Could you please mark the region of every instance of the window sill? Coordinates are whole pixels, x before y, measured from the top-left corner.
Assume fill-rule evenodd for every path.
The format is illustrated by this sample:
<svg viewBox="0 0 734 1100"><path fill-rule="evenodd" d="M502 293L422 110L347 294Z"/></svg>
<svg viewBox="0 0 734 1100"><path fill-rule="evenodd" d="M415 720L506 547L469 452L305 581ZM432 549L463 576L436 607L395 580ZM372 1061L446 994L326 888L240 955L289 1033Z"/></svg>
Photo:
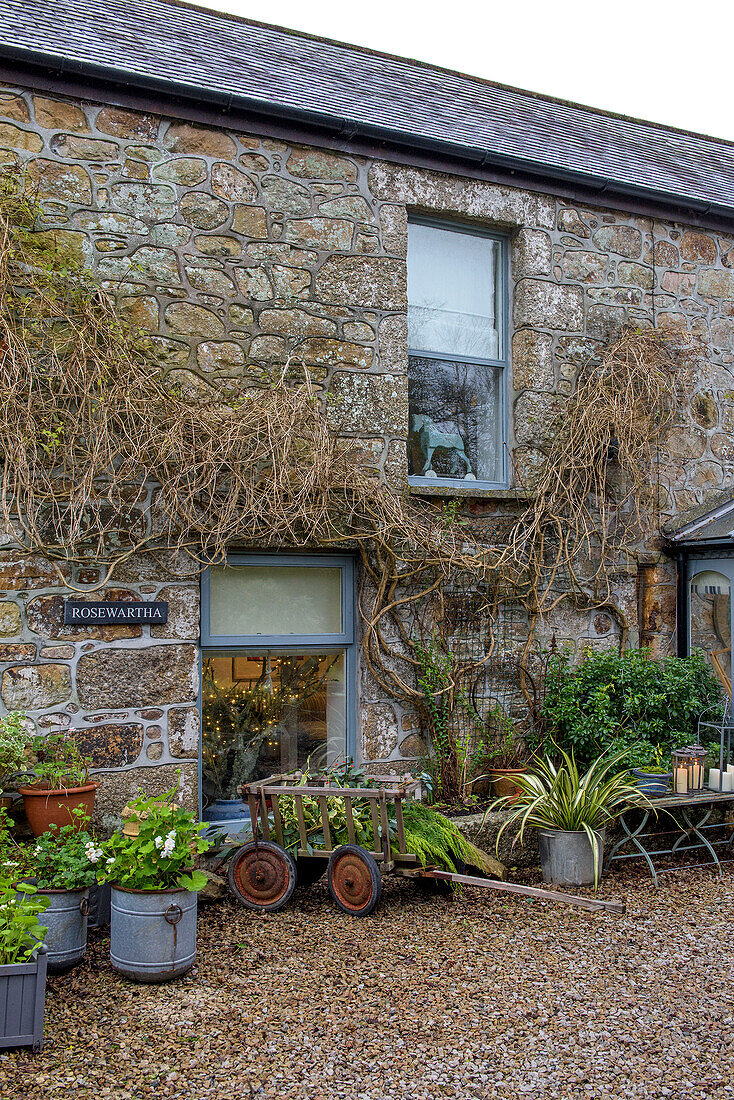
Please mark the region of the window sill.
<svg viewBox="0 0 734 1100"><path fill-rule="evenodd" d="M532 500L534 495L531 491L518 488L483 486L475 482L466 484L456 483L426 482L417 483L411 480L409 484L409 492L411 496L454 499L479 499L518 502L526 502Z"/></svg>

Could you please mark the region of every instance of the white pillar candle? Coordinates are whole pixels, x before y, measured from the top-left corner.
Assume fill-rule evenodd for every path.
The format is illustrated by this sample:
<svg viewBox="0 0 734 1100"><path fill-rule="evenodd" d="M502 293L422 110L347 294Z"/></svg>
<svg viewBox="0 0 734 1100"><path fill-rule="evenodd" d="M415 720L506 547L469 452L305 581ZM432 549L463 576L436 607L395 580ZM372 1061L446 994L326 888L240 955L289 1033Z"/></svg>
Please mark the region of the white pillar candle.
<svg viewBox="0 0 734 1100"><path fill-rule="evenodd" d="M734 773L728 772L722 776L722 790L725 792L732 792L734 789Z"/></svg>
<svg viewBox="0 0 734 1100"><path fill-rule="evenodd" d="M692 769L692 787L693 791L702 789L703 785L703 775L704 773L703 764L699 762L694 762Z"/></svg>
<svg viewBox="0 0 734 1100"><path fill-rule="evenodd" d="M730 764L728 764L726 768L726 772L732 774L734 774L734 765Z"/></svg>
<svg viewBox="0 0 734 1100"><path fill-rule="evenodd" d="M688 769L686 765L681 765L674 768L674 790L676 794L688 794Z"/></svg>
<svg viewBox="0 0 734 1100"><path fill-rule="evenodd" d="M722 773L720 769L711 768L709 772L709 780L708 785L710 790L716 791L720 791L720 778Z"/></svg>

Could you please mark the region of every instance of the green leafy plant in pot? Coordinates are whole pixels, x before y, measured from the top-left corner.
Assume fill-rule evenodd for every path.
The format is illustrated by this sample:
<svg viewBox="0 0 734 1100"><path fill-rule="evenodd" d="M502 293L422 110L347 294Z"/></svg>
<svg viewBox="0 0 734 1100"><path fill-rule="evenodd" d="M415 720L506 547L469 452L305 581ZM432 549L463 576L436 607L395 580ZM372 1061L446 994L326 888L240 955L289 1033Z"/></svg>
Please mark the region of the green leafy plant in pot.
<svg viewBox="0 0 734 1100"><path fill-rule="evenodd" d="M5 1007L0 1016L0 1048L16 1046L32 1046L34 1050L40 1050L42 1044L47 965L46 947L43 941L47 930L39 918L49 905L48 898L37 896L34 886L21 892L17 891L5 872L0 874L0 1003Z"/></svg>
<svg viewBox="0 0 734 1100"><path fill-rule="evenodd" d="M644 765L632 768L632 774L635 778L637 787L646 795L650 797L659 797L667 793L672 777L672 771L664 763L664 756L662 748L659 743L653 752L648 755Z"/></svg>
<svg viewBox="0 0 734 1100"><path fill-rule="evenodd" d="M50 899L45 918L48 929L45 940L48 951L48 966L52 972L64 972L77 964L85 954L87 943L87 915L89 907L89 888L97 882L97 866L103 854L100 845L88 831L89 819L82 807L73 810L74 823L60 827L53 826L37 838L35 843L18 848L22 870L18 876L19 890L29 881L37 888L39 895Z"/></svg>
<svg viewBox="0 0 734 1100"><path fill-rule="evenodd" d="M27 718L20 712L14 711L0 719L0 808L10 809L13 801L12 796L3 793L4 785L16 774L23 771L26 761L30 739L27 727Z"/></svg>
<svg viewBox="0 0 734 1100"><path fill-rule="evenodd" d="M210 848L210 843L200 835L205 826L194 815L174 803L175 789L160 796L136 798L126 808L128 821L132 816L139 827L133 836L119 830L101 845L100 878L111 883L111 959L113 968L135 980L147 982L167 981L185 974L193 966L196 950L197 893L206 883L206 876L194 867L194 858Z"/></svg>
<svg viewBox="0 0 734 1100"><path fill-rule="evenodd" d="M513 723L501 706L497 705L490 712L475 751L480 770L486 774L476 777L474 781L474 787L476 791L482 780L488 780L491 784L493 794L498 798L511 797L519 797L520 789L516 782L516 777L525 773L527 769L527 750L523 741L517 734Z"/></svg>
<svg viewBox="0 0 734 1100"><path fill-rule="evenodd" d="M81 829L81 819L75 818L73 811L77 808L82 808L86 816L91 816L99 783L89 780L91 759L83 755L73 737L68 733L59 732L34 738L31 745L36 760L31 771L27 772L31 782L17 789L23 798L25 812L34 835L39 836L53 826L61 827L72 824Z"/></svg>
<svg viewBox="0 0 734 1100"><path fill-rule="evenodd" d="M620 767L627 754L621 753L601 757L581 774L573 756L560 750L561 763L557 765L549 755L537 762L531 771L516 778L521 794L500 799L492 808L511 807L511 814L498 833L497 845L506 827L519 823L518 841L522 842L525 830L529 825L537 829L544 882L576 886L592 884L598 889L603 861L604 829L631 805L650 806L648 799L629 779L629 771Z"/></svg>

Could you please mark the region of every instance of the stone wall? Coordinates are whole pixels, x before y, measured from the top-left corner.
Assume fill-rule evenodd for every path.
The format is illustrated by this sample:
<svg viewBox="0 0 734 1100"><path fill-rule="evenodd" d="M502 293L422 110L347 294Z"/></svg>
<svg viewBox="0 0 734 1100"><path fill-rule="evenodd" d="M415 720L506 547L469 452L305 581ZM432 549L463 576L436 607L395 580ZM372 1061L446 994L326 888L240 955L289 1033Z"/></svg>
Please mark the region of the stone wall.
<svg viewBox="0 0 734 1100"><path fill-rule="evenodd" d="M662 493L663 521L701 502L709 490L731 483L734 470L734 237L570 203L552 196L299 145L103 105L52 98L16 88L0 96L0 164L23 164L45 208L44 225L119 294L122 307L150 336L166 369L186 386L225 385L257 366L301 362L312 367L330 397L328 408L334 430L357 440L366 460L394 481L406 477L407 392L406 257L408 213L417 212L506 231L511 238L512 348L510 449L514 479L509 493L482 494L467 506L474 516L495 517L512 507L513 489L531 490L558 409L571 390L576 364L624 321L643 323L678 315L710 342L710 353L695 379L690 402L662 457L669 490ZM41 729L56 721L74 726L102 769L132 769L136 782L150 764L161 779L174 761L182 761L191 795L198 741L198 585L148 565L128 565L113 581L126 599L169 599L172 613L168 628L85 628L72 634L60 622L61 592L47 564L6 549L0 566L3 704L27 709ZM362 678L362 756L397 763L420 749L415 716L394 706L365 673ZM674 573L651 544L647 629L664 649L674 627ZM562 643L615 645L619 629L608 615L563 609L554 626ZM637 639L637 573L620 565L616 594Z"/></svg>
<svg viewBox="0 0 734 1100"><path fill-rule="evenodd" d="M135 788L160 790L177 784L186 803L195 805L198 799L199 708L199 584L180 576L174 561L169 569L150 561L122 566L113 585L96 592L89 598L126 601L167 600L169 612L167 625L73 626L63 624L63 599L73 593L62 585L51 563L38 556L30 557L12 548L0 550L0 694L4 709L25 711L39 732L71 729L82 751L91 758L103 781L96 810L99 817L121 807ZM76 569L73 575L67 570L66 579L74 585L90 585L101 579L95 569ZM76 592L74 599L88 598Z"/></svg>

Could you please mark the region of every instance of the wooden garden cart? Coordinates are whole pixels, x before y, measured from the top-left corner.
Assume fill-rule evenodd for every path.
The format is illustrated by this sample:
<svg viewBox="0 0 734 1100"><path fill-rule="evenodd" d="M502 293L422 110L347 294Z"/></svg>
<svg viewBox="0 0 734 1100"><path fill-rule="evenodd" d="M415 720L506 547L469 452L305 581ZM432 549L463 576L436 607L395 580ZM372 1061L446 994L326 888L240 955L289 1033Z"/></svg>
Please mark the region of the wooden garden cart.
<svg viewBox="0 0 734 1100"><path fill-rule="evenodd" d="M288 903L297 885L312 885L326 872L329 890L338 907L348 914L363 917L372 912L380 901L383 874L392 872L419 883L442 882L475 886L574 905L585 909L625 913L623 903L584 897L431 867L423 867L417 855L407 851L402 802L418 795L420 780L378 779L375 787L340 787L315 778L309 785L301 785L299 773L272 776L239 788L250 809L253 839L235 850L229 861L229 881L232 891L246 907L263 912L277 911ZM335 797L343 800L349 843L333 846L326 799ZM309 843L302 799L315 799L319 807L325 846L316 849ZM357 843L353 809L354 801L369 802L374 845L369 848ZM299 835L295 856L286 850L280 801L283 796L293 800ZM390 816L394 816L395 828L391 838Z"/></svg>

